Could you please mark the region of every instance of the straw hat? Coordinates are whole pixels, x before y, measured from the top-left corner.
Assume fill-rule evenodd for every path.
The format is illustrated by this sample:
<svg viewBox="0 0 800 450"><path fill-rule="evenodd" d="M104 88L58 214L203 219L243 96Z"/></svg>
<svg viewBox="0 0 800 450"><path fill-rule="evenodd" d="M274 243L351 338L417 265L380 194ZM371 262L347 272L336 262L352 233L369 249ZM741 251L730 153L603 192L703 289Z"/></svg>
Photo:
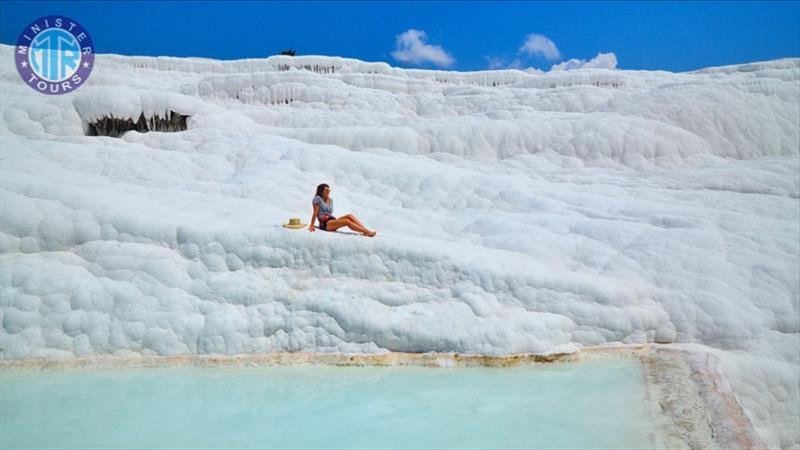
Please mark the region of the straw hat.
<svg viewBox="0 0 800 450"><path fill-rule="evenodd" d="M284 227L296 229L301 228L305 228L306 224L301 223L300 218L290 218L289 223L285 224L283 224Z"/></svg>

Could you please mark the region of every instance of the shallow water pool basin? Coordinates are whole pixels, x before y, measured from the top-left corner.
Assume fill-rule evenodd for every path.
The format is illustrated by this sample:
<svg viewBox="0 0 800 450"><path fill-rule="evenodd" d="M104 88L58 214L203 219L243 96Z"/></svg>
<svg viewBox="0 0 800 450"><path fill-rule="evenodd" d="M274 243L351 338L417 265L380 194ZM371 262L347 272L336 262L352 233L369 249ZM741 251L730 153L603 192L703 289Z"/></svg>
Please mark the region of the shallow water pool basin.
<svg viewBox="0 0 800 450"><path fill-rule="evenodd" d="M486 367L433 368L405 366L375 367L344 367L317 365L246 367L197 367L43 371L5 370L2 377L2 448L473 448L655 448L658 434L652 418L641 364L636 358L612 358L586 361L498 368Z"/></svg>

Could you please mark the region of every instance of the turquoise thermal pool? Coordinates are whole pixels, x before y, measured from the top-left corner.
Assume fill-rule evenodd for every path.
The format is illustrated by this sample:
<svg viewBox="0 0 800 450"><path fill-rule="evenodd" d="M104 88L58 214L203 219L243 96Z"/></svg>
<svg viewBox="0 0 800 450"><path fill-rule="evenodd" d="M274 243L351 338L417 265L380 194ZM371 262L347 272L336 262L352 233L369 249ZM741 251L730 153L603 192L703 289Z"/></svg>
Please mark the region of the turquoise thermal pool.
<svg viewBox="0 0 800 450"><path fill-rule="evenodd" d="M343 367L315 365L247 367L197 367L40 371L3 368L0 447L7 448L436 448L652 448L658 445L655 420L651 415L641 362L634 358L613 358L577 362L497 368L484 367L434 368L403 366L377 367Z"/></svg>

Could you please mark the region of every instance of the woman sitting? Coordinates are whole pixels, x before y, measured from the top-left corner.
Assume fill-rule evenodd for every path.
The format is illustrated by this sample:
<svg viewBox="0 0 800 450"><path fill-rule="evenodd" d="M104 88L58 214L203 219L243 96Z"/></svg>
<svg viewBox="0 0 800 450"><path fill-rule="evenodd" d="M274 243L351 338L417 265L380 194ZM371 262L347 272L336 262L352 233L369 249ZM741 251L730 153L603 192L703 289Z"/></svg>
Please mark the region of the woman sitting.
<svg viewBox="0 0 800 450"><path fill-rule="evenodd" d="M368 230L353 214L349 214L345 215L340 218L333 217L333 201L330 195L330 187L326 184L320 184L317 188L315 197L312 201L313 208L313 212L309 227L310 232L315 231L314 220L319 219L319 228L326 231L335 231L339 228L346 226L361 233L365 236L374 237L377 232Z"/></svg>

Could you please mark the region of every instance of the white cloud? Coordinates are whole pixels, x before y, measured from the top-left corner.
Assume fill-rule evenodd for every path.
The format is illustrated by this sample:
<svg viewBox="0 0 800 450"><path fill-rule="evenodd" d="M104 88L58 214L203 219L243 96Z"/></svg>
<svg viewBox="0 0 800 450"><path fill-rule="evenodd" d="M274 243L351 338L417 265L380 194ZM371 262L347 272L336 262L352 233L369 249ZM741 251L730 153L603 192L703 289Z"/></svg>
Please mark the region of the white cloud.
<svg viewBox="0 0 800 450"><path fill-rule="evenodd" d="M483 56L483 58L487 60L488 69L522 69L525 65L523 61L519 58L515 58L511 60L504 56L492 57L494 56Z"/></svg>
<svg viewBox="0 0 800 450"><path fill-rule="evenodd" d="M522 59L518 57L511 59L505 56L491 57L493 56L483 56L483 58L487 60L487 68L491 70L504 69L515 69L524 71L533 74L540 74L544 73L543 71L532 67L525 67L526 65Z"/></svg>
<svg viewBox="0 0 800 450"><path fill-rule="evenodd" d="M530 34L526 36L524 43L520 46L519 51L531 55L542 56L549 60L558 60L561 56L559 51L554 42L545 36L538 34Z"/></svg>
<svg viewBox="0 0 800 450"><path fill-rule="evenodd" d="M396 45L395 50L390 54L397 60L408 63L418 64L428 62L444 67L452 65L455 59L440 46L427 44L427 36L424 30L410 29L396 36Z"/></svg>
<svg viewBox="0 0 800 450"><path fill-rule="evenodd" d="M543 57L552 61L557 61L562 57L555 43L544 35L532 33L525 36L524 42L519 48L516 57L512 59L506 56L484 56L490 69L506 69L513 68L525 70L531 73L544 73L537 69L531 68L523 69L530 64L526 62L527 58L534 56ZM616 69L617 63L617 56L613 52L599 53L589 61L575 58L551 66L550 71L573 70L583 68L595 68Z"/></svg>
<svg viewBox="0 0 800 450"><path fill-rule="evenodd" d="M488 69L501 69L506 67L506 61L504 57L499 57L483 56L487 61Z"/></svg>
<svg viewBox="0 0 800 450"><path fill-rule="evenodd" d="M588 61L573 58L569 60L552 66L550 70L552 71L569 70L584 68L596 68L615 69L617 65L617 60L616 55L612 52L607 53L598 53L595 57Z"/></svg>

